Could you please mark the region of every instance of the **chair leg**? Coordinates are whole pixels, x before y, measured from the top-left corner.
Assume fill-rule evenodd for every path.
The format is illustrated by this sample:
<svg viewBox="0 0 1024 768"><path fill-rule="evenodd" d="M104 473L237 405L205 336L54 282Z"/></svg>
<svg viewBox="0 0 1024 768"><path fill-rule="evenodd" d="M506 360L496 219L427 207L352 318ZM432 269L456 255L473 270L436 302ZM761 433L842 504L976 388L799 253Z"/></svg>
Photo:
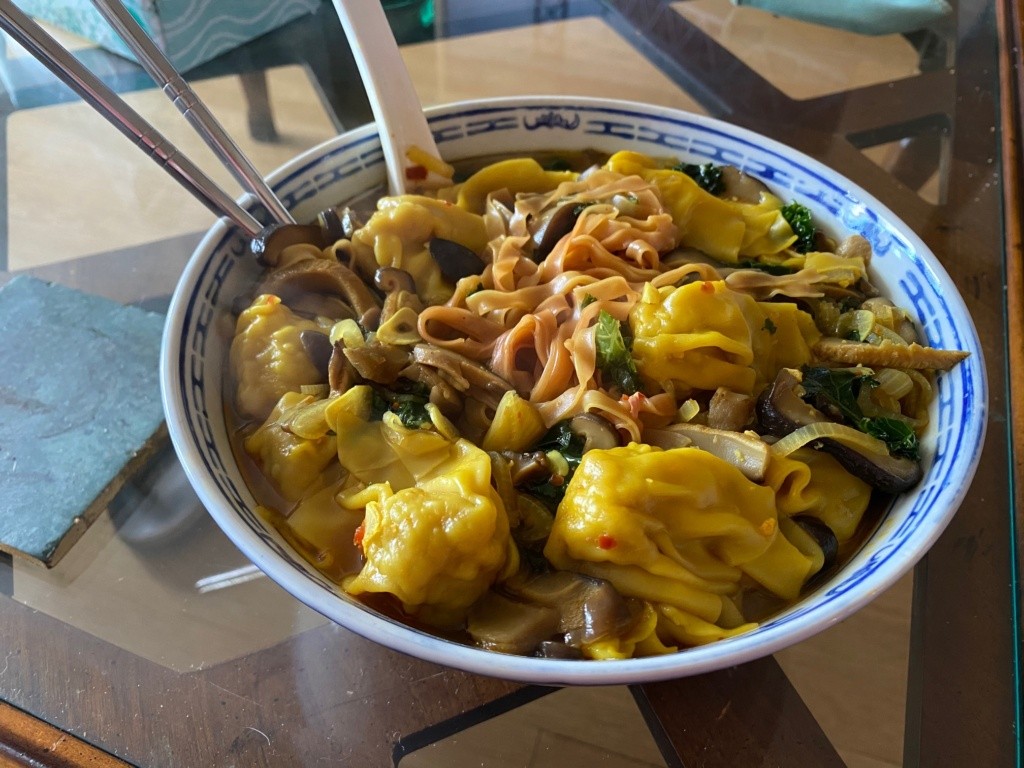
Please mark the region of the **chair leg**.
<svg viewBox="0 0 1024 768"><path fill-rule="evenodd" d="M239 75L243 91L248 104L248 123L251 136L257 141L271 143L278 141L279 137L275 127L269 99L267 75L263 69L243 72Z"/></svg>

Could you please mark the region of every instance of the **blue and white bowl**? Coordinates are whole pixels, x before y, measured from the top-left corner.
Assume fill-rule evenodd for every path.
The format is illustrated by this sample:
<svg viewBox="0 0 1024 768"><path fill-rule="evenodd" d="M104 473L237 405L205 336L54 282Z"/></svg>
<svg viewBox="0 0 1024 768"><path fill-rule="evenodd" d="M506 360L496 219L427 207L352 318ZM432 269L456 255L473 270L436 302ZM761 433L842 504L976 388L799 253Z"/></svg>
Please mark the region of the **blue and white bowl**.
<svg viewBox="0 0 1024 768"><path fill-rule="evenodd" d="M259 568L305 604L352 631L402 652L475 673L543 684L618 684L667 679L714 670L767 655L834 625L884 591L921 558L944 529L967 492L980 455L986 425L987 391L982 353L975 327L952 280L921 240L872 196L815 160L760 135L711 119L663 107L591 98L523 97L458 103L427 110L441 154L449 161L486 155L589 148L607 152L627 149L694 162L732 163L762 179L783 198L801 201L836 235L861 233L874 247L873 278L884 294L914 313L931 346L970 351L971 357L939 379L931 425L922 443L926 476L916 488L898 498L877 530L834 577L798 603L747 634L667 656L616 661L572 661L502 655L443 640L384 617L351 598L312 567L255 513L256 503L234 461L222 404L233 300L252 286L260 271L248 253L246 237L221 220L208 233L188 263L171 303L164 337L161 370L164 405L172 442L196 492L222 529ZM294 159L269 177L274 189L299 220L310 220L321 210L384 183L384 160L374 125L343 134Z"/></svg>

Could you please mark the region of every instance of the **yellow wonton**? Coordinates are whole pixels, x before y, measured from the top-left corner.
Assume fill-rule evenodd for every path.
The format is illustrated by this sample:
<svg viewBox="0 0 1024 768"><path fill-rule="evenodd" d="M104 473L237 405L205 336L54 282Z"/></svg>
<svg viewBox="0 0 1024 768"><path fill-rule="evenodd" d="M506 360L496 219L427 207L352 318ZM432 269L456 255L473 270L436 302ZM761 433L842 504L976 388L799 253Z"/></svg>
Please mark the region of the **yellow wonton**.
<svg viewBox="0 0 1024 768"><path fill-rule="evenodd" d="M732 290L722 281L693 282L678 288L666 287L659 290L648 285L628 318L634 337L632 352L640 374L659 383L663 388L678 390L696 389L713 391L720 387L751 395L773 378L781 367L799 367L811 361L810 345L820 336L810 316L792 304L759 302L747 295Z"/></svg>
<svg viewBox="0 0 1024 768"><path fill-rule="evenodd" d="M288 501L296 502L319 477L337 455L337 438L332 435L324 434L312 439L306 439L285 428L285 424L313 403L313 398L293 391L282 396L264 424L244 442L245 449L258 463L262 471L271 481L280 494Z"/></svg>
<svg viewBox="0 0 1024 768"><path fill-rule="evenodd" d="M566 171L547 171L533 158L513 158L491 164L478 171L458 187L457 200L459 206L467 211L477 214L483 214L487 197L490 193L504 189L513 195L521 192L542 193L554 190L560 183L577 179L577 173Z"/></svg>
<svg viewBox="0 0 1024 768"><path fill-rule="evenodd" d="M241 414L264 420L285 392L298 391L302 385L321 383L325 380L323 375L310 360L300 340L302 330L323 331L314 321L298 317L274 295L261 295L249 307L240 313L230 351L231 366L237 384L236 405Z"/></svg>
<svg viewBox="0 0 1024 768"><path fill-rule="evenodd" d="M356 493L343 493L339 500L346 508L366 507L362 545L366 561L359 574L345 582L346 591L356 595L367 592L385 592L397 596L406 610L436 627L457 627L463 622L470 606L482 596L500 574L516 569L519 561L509 533L509 524L502 502L490 484L491 464L489 455L464 439L449 444L450 452L444 461L417 478L415 485L395 492L388 483L378 483Z"/></svg>
<svg viewBox="0 0 1024 768"><path fill-rule="evenodd" d="M802 585L812 567L811 560L780 535L773 491L749 480L729 463L696 448L661 449L632 443L626 447L586 452L559 506L544 554L555 567L582 572L611 582L624 595L672 606L706 623L726 627L719 620L726 615L728 596L738 592L742 576L761 577L760 559L767 557L784 573L763 586L790 592L792 584Z"/></svg>
<svg viewBox="0 0 1024 768"><path fill-rule="evenodd" d="M753 204L721 199L708 193L686 174L670 168L663 167L654 159L636 152L622 151L612 155L604 167L626 175L637 175L656 185L680 232L680 245L696 248L710 256L726 263L735 264L743 257L754 257L782 252L797 240L789 224L781 215L781 200L764 192L759 203Z"/></svg>
<svg viewBox="0 0 1024 768"><path fill-rule="evenodd" d="M412 275L419 297L428 304L444 303L450 296L453 289L445 281L427 246L430 239L439 238L454 241L477 253L483 252L488 240L483 218L467 211L453 203L422 196L404 195L382 198L378 203L377 210L366 224L353 235L352 246L359 260L365 261L369 253L378 265L405 270Z"/></svg>

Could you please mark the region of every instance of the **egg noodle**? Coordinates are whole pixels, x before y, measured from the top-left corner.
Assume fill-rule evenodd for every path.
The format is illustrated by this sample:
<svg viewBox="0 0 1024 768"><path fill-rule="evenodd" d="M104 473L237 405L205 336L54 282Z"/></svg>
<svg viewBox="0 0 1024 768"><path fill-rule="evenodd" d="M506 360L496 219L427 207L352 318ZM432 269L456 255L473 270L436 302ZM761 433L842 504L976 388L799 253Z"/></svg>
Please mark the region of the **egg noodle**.
<svg viewBox="0 0 1024 768"><path fill-rule="evenodd" d="M921 478L920 436L927 427L935 370L954 366L963 353L923 348L909 314L879 295L869 279L871 246L855 234L837 243L814 225L809 209L784 202L759 181L737 170L620 152L581 171L553 170L528 157L498 161L429 196L382 197L364 225L355 221L326 247L299 243L274 254L266 276L237 320L230 361L234 384L228 410L239 426L238 452L249 466L262 511L308 559L350 593L421 627L496 651L570 658L608 659L666 653L743 633L826 578L854 545L873 494L899 493Z"/></svg>

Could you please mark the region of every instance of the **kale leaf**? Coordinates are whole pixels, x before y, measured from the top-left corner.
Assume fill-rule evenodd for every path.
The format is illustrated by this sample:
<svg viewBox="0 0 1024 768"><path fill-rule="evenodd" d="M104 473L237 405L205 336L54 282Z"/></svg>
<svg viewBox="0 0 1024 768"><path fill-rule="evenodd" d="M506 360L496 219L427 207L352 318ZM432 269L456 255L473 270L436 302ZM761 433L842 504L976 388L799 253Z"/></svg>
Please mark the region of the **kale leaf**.
<svg viewBox="0 0 1024 768"><path fill-rule="evenodd" d="M673 169L681 172L692 178L702 189L713 195L720 195L724 190L725 186L721 168L711 163L701 164L690 164L682 163L677 165Z"/></svg>
<svg viewBox="0 0 1024 768"><path fill-rule="evenodd" d="M803 369L803 388L807 399L816 401L820 408L835 410L850 424L861 431L885 442L893 456L917 460L919 456L919 441L911 426L899 419L888 417L868 417L864 415L857 401L861 388L878 386L877 379L848 370L808 366Z"/></svg>
<svg viewBox="0 0 1024 768"><path fill-rule="evenodd" d="M570 430L571 419L567 419L554 424L531 449L548 453L556 450L565 460L569 468L569 472L552 483L552 478L548 478L541 482L532 484L523 489L555 509L564 497L565 489L581 460L586 439Z"/></svg>
<svg viewBox="0 0 1024 768"><path fill-rule="evenodd" d="M618 321L608 311L600 310L595 333L597 367L601 373L606 388L616 387L624 393L631 395L641 390L638 372L631 354L632 339L628 327Z"/></svg>
<svg viewBox="0 0 1024 768"><path fill-rule="evenodd" d="M811 212L806 206L796 202L792 202L782 207L781 214L789 224L797 238L793 246L794 250L800 253L805 253L815 250L816 229Z"/></svg>
<svg viewBox="0 0 1024 768"><path fill-rule="evenodd" d="M429 393L425 387L420 386L416 390L407 392L397 392L387 389L374 388L372 394L370 420L381 420L385 412L392 412L398 415L404 426L411 429L416 429L431 421L425 405L429 402Z"/></svg>

